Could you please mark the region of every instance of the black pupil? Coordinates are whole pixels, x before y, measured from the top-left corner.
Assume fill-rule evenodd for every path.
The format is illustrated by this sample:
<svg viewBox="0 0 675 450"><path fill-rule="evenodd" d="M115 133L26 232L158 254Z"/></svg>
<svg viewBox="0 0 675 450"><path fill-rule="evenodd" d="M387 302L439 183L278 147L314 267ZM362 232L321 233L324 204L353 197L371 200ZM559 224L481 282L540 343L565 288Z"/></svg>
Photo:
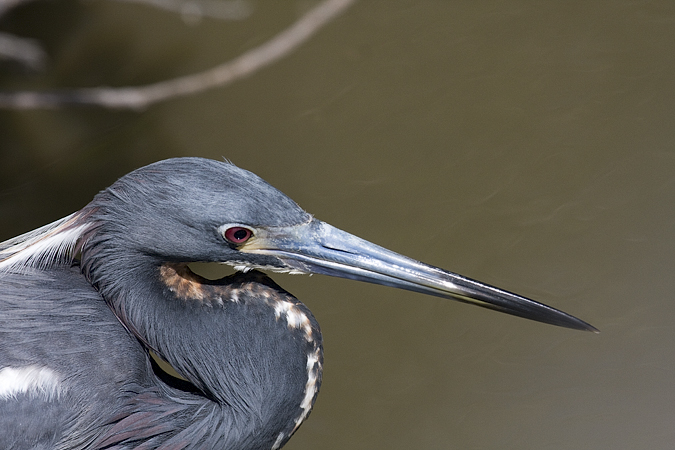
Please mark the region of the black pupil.
<svg viewBox="0 0 675 450"><path fill-rule="evenodd" d="M238 229L240 230L236 230L233 234L233 237L237 240L245 240L248 235L248 234L247 230L243 229Z"/></svg>

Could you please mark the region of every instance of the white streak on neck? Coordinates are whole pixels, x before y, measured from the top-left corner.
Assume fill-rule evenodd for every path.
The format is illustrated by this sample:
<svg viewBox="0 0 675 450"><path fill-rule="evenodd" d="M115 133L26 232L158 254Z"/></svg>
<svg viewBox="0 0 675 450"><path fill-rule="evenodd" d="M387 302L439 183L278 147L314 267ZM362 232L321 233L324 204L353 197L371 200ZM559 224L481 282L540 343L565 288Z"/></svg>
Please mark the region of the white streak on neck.
<svg viewBox="0 0 675 450"><path fill-rule="evenodd" d="M272 300L268 297L266 300L269 306L273 308L277 320L281 318L285 319L289 329L294 329L302 331L306 342L313 344L314 348L307 353L307 360L306 364L307 378L304 391L304 395L299 406L301 410L300 414L295 418L295 424L289 435L282 432L278 435L276 440L272 447L272 450L278 450L283 442L296 431L309 414L312 408L313 402L317 394L319 387L318 385L322 369L321 356L322 351L320 346L316 344L309 317L297 305L290 301L284 300Z"/></svg>
<svg viewBox="0 0 675 450"><path fill-rule="evenodd" d="M74 213L62 219L4 242L0 244L0 273L29 268L44 268L72 257L73 248L82 234L93 224L85 222L77 224L80 219L79 213Z"/></svg>
<svg viewBox="0 0 675 450"><path fill-rule="evenodd" d="M307 371L308 377L305 388L304 396L300 406L302 410L301 414L295 419L295 424L290 434L291 435L296 431L309 414L311 410L313 401L317 393L318 389L317 384L321 370L321 366L320 357L321 349L317 347L314 351L310 352L307 356ZM281 431L272 447L272 450L278 450L287 437L285 433Z"/></svg>
<svg viewBox="0 0 675 450"><path fill-rule="evenodd" d="M42 398L48 401L59 398L63 390L60 378L57 373L48 368L34 365L19 368L7 367L0 369L0 400L7 400L16 398L19 395L25 394L33 398Z"/></svg>
<svg viewBox="0 0 675 450"><path fill-rule="evenodd" d="M308 377L305 388L305 394L300 406L302 413L296 420L296 424L293 430L293 433L308 416L312 408L312 403L317 393L318 389L317 384L321 370L320 354L321 352L320 348L316 348L315 350L307 355L307 375Z"/></svg>
<svg viewBox="0 0 675 450"><path fill-rule="evenodd" d="M280 448L281 444L284 440L286 438L286 434L282 432L277 436L277 438L275 442L272 447L272 450L277 450Z"/></svg>
<svg viewBox="0 0 675 450"><path fill-rule="evenodd" d="M306 418L310 411L312 406L312 401L316 394L317 390L318 372L320 368L319 349L316 349L315 351L307 356L307 362L308 380L306 384L305 396L300 406L303 410L304 414L297 421L298 425Z"/></svg>

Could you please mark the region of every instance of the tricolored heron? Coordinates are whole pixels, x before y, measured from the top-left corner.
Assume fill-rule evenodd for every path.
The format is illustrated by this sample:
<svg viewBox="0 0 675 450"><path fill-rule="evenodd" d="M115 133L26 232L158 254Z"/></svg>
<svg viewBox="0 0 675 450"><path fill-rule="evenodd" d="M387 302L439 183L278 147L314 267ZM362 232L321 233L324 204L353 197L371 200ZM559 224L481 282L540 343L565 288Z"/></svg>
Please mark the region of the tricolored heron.
<svg viewBox="0 0 675 450"><path fill-rule="evenodd" d="M563 312L506 291L409 259L335 228L312 217L289 198L253 174L229 163L197 158L181 158L162 161L131 172L100 193L81 210L58 221L0 244L0 449L277 449L283 446L308 415L318 394L322 371L322 346L320 329L310 310L257 269L298 273L318 273L381 284L470 303L546 323L593 332L594 327ZM186 265L191 262L219 262L234 266L240 272L213 282L195 274ZM167 376L152 360L150 350L166 360L186 381Z"/></svg>

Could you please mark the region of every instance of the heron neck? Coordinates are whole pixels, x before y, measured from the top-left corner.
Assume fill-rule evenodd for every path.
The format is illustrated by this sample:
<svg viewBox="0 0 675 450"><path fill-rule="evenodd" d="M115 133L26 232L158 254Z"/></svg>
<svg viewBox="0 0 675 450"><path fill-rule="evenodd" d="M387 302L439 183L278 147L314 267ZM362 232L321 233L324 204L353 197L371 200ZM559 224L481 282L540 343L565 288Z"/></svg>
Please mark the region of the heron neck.
<svg viewBox="0 0 675 450"><path fill-rule="evenodd" d="M282 445L294 432L310 411L320 386L322 359L321 335L317 324L309 310L262 273L256 272L241 274L214 281L190 277L189 273L167 275L167 267L176 268L147 256L135 255L127 258L117 256L95 265L83 259L85 271L124 325L200 390L205 395L193 397L222 415L221 423L246 423L246 432L237 431L237 439L262 441L269 448ZM291 310L305 321L302 326L291 322ZM229 434L228 442L234 436L227 425L213 432Z"/></svg>

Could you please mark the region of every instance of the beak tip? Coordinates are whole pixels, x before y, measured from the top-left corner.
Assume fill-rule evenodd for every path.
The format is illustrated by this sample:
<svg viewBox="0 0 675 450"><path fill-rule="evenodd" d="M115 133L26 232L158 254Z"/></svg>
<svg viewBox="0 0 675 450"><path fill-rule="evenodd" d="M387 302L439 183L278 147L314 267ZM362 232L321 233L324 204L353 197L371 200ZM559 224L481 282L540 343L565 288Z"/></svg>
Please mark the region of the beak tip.
<svg viewBox="0 0 675 450"><path fill-rule="evenodd" d="M599 334L601 332L597 328L586 322L573 316L568 316L568 320L564 323L560 323L561 326L578 330L591 332L595 334Z"/></svg>

